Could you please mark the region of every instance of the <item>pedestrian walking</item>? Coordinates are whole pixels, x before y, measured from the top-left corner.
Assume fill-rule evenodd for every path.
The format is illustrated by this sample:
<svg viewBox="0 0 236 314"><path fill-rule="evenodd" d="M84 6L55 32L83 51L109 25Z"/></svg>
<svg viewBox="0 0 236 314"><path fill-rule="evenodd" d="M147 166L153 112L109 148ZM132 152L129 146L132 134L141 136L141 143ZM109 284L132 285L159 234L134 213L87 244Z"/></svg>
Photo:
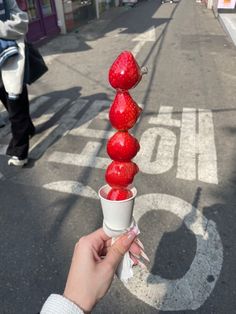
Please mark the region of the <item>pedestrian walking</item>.
<svg viewBox="0 0 236 314"><path fill-rule="evenodd" d="M1 73L0 92L0 99L7 110L9 114L9 118L11 125L12 139L11 139L6 152L10 157L7 165L24 166L28 161L29 138L33 136L35 132L35 128L32 122L29 111L29 103L27 87L24 82L25 64L25 35L28 29L28 15L19 8L15 0L0 0L0 52L4 57L0 66Z"/></svg>

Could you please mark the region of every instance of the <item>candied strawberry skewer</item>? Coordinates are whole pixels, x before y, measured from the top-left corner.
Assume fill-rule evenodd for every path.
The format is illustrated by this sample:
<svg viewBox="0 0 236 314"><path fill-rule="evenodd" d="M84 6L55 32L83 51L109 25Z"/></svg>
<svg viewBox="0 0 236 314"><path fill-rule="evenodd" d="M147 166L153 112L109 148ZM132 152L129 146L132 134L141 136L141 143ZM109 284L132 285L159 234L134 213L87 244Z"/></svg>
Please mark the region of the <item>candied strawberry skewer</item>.
<svg viewBox="0 0 236 314"><path fill-rule="evenodd" d="M111 85L114 89L121 90L128 90L135 87L140 81L142 77L142 75L147 73L147 69L146 67L140 68L131 52L129 51L123 51L117 58L112 65L109 71L109 81Z"/></svg>
<svg viewBox="0 0 236 314"><path fill-rule="evenodd" d="M115 160L108 166L105 177L107 182L112 188L108 194L107 198L111 200L123 200L132 197L132 192L126 188L133 182L134 175L138 172L138 166L130 160L135 157L140 148L140 146L136 138L131 135L128 131L118 131L110 138L107 144L107 152L111 159Z"/></svg>
<svg viewBox="0 0 236 314"><path fill-rule="evenodd" d="M132 161L126 162L122 161L113 161L108 167L105 176L107 183L111 186L115 188L125 188L132 184L134 176L138 173L139 170L137 165L133 162Z"/></svg>
<svg viewBox="0 0 236 314"><path fill-rule="evenodd" d="M107 146L107 153L113 161L107 168L105 177L106 181L111 187L111 189L107 196L107 199L112 200L123 200L132 197L132 193L128 187L132 184L134 177L138 172L139 170L137 165L131 161L136 155L140 148L139 144L136 138L127 131L134 126L142 110L132 98L127 90L134 87L141 81L142 75L146 70L142 71L130 51L123 51L118 57L112 65L109 71L109 83L117 90L116 95L109 112L109 118L113 127L118 130L109 140Z"/></svg>
<svg viewBox="0 0 236 314"><path fill-rule="evenodd" d="M111 67L109 73L109 79L110 83L116 90L116 95L110 109L109 116L111 124L118 131L108 140L107 147L107 152L112 160L106 171L105 177L107 184L101 187L98 193L100 198L103 215L103 229L106 234L114 239L131 228L136 229L136 234L140 233L138 227L133 217L134 202L137 194L136 188L130 184L132 184L135 176L139 171L138 167L132 160L138 152L140 147L137 139L128 132L135 125L142 110L132 98L129 93L128 89L135 87L141 79L144 72L139 67L130 51L125 51L120 54ZM128 251L123 257L122 262L118 265L117 274L120 279L125 282L133 276L131 257Z"/></svg>
<svg viewBox="0 0 236 314"><path fill-rule="evenodd" d="M133 127L135 124L142 110L132 98L129 93L128 91L117 91L115 98L111 106L109 113L109 119L113 127L118 130L127 130Z"/></svg>
<svg viewBox="0 0 236 314"><path fill-rule="evenodd" d="M131 190L124 188L112 188L107 195L107 199L112 200L119 201L128 199L132 197L133 196L133 192L132 194Z"/></svg>
<svg viewBox="0 0 236 314"><path fill-rule="evenodd" d="M139 143L135 137L131 135L128 131L118 131L110 138L107 144L107 152L109 156L112 160L123 161L129 161L135 157L138 152L140 148L140 147Z"/></svg>
<svg viewBox="0 0 236 314"><path fill-rule="evenodd" d="M112 138L108 141L107 148L108 155L114 160L108 167L106 173L106 181L112 188L107 197L109 200L123 200L132 197L132 192L128 190L128 186L133 182L134 177L138 171L137 165L130 161L135 157L140 148L139 144L136 138L127 131L134 126L142 110L135 102L127 91L118 91L114 100L111 106L109 113L109 118L112 126L118 130Z"/></svg>

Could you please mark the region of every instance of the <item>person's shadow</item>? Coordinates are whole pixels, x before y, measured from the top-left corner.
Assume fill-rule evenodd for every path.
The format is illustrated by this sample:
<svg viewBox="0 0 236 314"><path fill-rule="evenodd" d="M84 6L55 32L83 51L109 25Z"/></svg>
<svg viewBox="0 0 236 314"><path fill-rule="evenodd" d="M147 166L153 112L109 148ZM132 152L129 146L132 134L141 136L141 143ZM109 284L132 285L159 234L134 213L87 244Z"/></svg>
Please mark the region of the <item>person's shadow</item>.
<svg viewBox="0 0 236 314"><path fill-rule="evenodd" d="M66 90L52 92L38 97L31 100L31 115L33 120L36 124L36 132L31 141L31 149L29 155L29 163L25 166L29 168L34 166L35 162L43 156L51 146L55 144L64 134L71 130L74 126L79 127L81 123L87 123L85 112L93 106L94 101L111 101L105 93L99 93L90 95L82 98L80 93L81 89L80 87L76 87ZM89 115L89 119L95 118L98 113L95 111L91 110L92 114L94 111L94 116ZM38 105L43 98L43 104ZM106 128L111 128L108 124ZM43 116L47 116L44 120ZM85 117L85 119L81 119L81 117Z"/></svg>

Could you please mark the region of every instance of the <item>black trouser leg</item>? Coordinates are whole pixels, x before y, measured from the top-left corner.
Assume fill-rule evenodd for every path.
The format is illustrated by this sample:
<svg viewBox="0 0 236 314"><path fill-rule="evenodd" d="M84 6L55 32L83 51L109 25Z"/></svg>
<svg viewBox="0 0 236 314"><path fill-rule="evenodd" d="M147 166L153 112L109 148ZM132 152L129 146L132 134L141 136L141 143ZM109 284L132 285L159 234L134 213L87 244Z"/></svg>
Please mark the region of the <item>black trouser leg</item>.
<svg viewBox="0 0 236 314"><path fill-rule="evenodd" d="M7 105L7 101L6 94L4 88L0 87L0 101L4 104L5 108ZM4 126L5 126L5 124L2 118L1 113L0 114L0 128Z"/></svg>
<svg viewBox="0 0 236 314"><path fill-rule="evenodd" d="M4 87L2 86L4 85L1 85L0 90L0 99L6 109L7 109L7 94Z"/></svg>
<svg viewBox="0 0 236 314"><path fill-rule="evenodd" d="M24 159L28 157L29 141L29 134L32 134L34 132L34 128L29 112L29 104L27 88L25 85L21 94L18 99L8 99L7 93L3 87L1 88L0 97L9 114L9 119L11 123L12 138L7 149L7 154L11 156L16 156L20 159Z"/></svg>

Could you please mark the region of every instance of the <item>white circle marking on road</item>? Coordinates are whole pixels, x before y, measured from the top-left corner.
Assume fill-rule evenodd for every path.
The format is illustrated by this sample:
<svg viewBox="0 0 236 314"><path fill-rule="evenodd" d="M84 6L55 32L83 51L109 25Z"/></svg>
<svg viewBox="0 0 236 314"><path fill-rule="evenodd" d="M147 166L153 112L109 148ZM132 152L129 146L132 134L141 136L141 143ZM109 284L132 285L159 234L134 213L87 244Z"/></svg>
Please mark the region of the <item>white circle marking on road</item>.
<svg viewBox="0 0 236 314"><path fill-rule="evenodd" d="M157 194L144 195L137 197L134 210L134 216L137 222L145 214L149 211L158 210L164 210L172 213L182 220L188 229L192 231L196 238L197 247L195 256L188 270L183 277L175 280L169 280L156 275L137 267L134 272L134 278L124 285L132 294L144 302L157 309L164 311L172 311L194 310L199 308L205 302L212 292L214 288L222 267L223 259L223 246L215 224L212 220L209 220L197 209L191 204L177 197L165 194ZM207 281L208 275L215 279Z"/></svg>

